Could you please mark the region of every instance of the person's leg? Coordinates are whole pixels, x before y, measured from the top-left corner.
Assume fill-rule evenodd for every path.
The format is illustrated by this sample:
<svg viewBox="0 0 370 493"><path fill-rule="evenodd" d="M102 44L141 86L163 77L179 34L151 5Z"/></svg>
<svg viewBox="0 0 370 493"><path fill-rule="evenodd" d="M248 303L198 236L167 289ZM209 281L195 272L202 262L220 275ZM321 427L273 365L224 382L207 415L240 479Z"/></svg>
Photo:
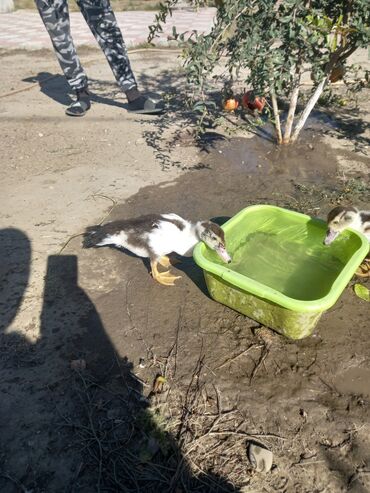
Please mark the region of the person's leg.
<svg viewBox="0 0 370 493"><path fill-rule="evenodd" d="M131 68L125 44L119 27L118 26L115 15L108 0L77 0L78 5L88 25L99 44L107 59L118 83L124 92L137 87L135 77Z"/></svg>
<svg viewBox="0 0 370 493"><path fill-rule="evenodd" d="M160 105L141 94L137 87L137 83L131 67L126 47L114 13L109 0L77 0L77 3L86 21L99 44L107 59L118 83L121 88L126 94L129 104L129 109L136 112L149 113L158 113L163 109Z"/></svg>
<svg viewBox="0 0 370 493"><path fill-rule="evenodd" d="M71 34L69 16L68 5L67 0L34 0L50 37L58 60L60 65L71 88L75 90L80 90L86 88L88 84L87 77L78 58Z"/></svg>
<svg viewBox="0 0 370 493"><path fill-rule="evenodd" d="M77 101L70 106L65 112L72 116L82 116L90 107L90 98L87 90L88 86L88 79L82 67L75 48L71 34L68 6L67 0L35 0L38 10L50 37L58 60L69 85L77 93Z"/></svg>

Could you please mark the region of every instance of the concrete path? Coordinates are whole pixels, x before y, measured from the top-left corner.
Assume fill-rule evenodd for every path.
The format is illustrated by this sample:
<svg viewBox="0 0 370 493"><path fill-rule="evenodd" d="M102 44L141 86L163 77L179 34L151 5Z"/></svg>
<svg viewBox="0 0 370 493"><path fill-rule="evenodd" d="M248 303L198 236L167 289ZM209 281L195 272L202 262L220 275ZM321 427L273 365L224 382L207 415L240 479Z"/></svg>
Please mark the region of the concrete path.
<svg viewBox="0 0 370 493"><path fill-rule="evenodd" d="M47 48L51 48L51 42L38 13L34 11L19 10L15 12L0 15L0 49L28 49L33 50ZM161 36L155 43L162 45L168 44L167 36L172 33L172 26L176 26L179 32L195 30L202 32L209 32L211 28L216 9L212 8L205 8L198 11L184 10L175 11L165 27ZM153 21L156 12L150 11L129 11L116 13L119 24L122 30L125 42L128 48L147 42L148 27ZM96 42L80 12L72 12L70 16L73 37L76 45L97 46Z"/></svg>

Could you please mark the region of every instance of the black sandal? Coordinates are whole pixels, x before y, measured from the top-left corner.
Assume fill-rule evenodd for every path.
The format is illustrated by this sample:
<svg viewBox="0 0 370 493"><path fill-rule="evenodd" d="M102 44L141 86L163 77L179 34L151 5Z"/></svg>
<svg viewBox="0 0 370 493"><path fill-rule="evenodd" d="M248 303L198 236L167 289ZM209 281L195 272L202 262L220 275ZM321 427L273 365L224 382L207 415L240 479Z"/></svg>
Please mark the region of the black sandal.
<svg viewBox="0 0 370 493"><path fill-rule="evenodd" d="M158 114L164 112L164 104L163 100L156 100L146 96L141 95L134 100L128 103L128 111L132 113L141 114Z"/></svg>
<svg viewBox="0 0 370 493"><path fill-rule="evenodd" d="M75 116L79 117L84 116L91 106L90 100L90 96L87 90L77 91L76 92L77 96L77 100L72 103L65 111L66 115L71 116Z"/></svg>

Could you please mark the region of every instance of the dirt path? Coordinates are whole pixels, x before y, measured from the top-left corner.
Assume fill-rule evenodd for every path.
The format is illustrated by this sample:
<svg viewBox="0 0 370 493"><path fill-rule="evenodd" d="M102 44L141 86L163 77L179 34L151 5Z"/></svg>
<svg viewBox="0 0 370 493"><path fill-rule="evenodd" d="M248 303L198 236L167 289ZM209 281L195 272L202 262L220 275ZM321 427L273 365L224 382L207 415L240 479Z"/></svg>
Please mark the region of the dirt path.
<svg viewBox="0 0 370 493"><path fill-rule="evenodd" d="M87 120L67 119L64 114L65 105L70 101L64 79L59 75L39 87L1 99L2 153L1 179L2 183L2 224L24 230L32 244L32 271L22 310L17 319L23 328L30 320L30 314L38 316L45 272L45 255L58 253L68 237L79 232L92 221L100 221L112 205L112 200L124 201L143 186L167 180L177 175L176 170L160 173L160 163L155 161L152 149L146 145L141 132L151 127L152 117L139 118L126 113L124 99L117 97L112 102L111 97L120 93L111 80L109 69L96 52L87 51L84 59L95 95L93 108ZM14 89L21 89L59 73L51 52L42 52L43 58L38 55L20 54L3 58L3 80L2 89L5 93ZM137 64L133 55L134 66L139 73L143 66L154 74L150 82L143 76L142 86L150 89L157 86L155 79L165 77L168 54L158 54L154 63L149 54L141 55ZM38 339L37 326L29 332L29 337ZM160 73L158 65L163 65Z"/></svg>
<svg viewBox="0 0 370 493"><path fill-rule="evenodd" d="M0 174L2 184L0 237L2 288L0 415L1 430L0 483L1 492L177 491L306 492L369 492L370 447L369 438L369 312L366 303L355 297L350 285L333 309L323 316L313 337L293 343L209 299L200 270L190 260L177 266L183 276L174 288L165 288L152 281L143 262L113 249L81 250L80 231L98 221L153 212L172 211L190 218L229 217L250 203L272 203L323 217L338 200L369 208L366 114L344 113L337 120L318 112L301 142L295 148L279 149L258 137L225 139L210 135L201 149L191 146L184 128L178 141L163 147L157 132L167 129L174 115L158 120L127 115L106 66L96 61L88 67L96 98L92 113L83 120L67 120L63 114L63 79L54 78L40 90L34 89L0 100L2 164ZM172 54L144 54L133 59L135 69L148 89L177 87L183 81ZM54 74L57 68L49 56L19 54L2 58L5 91L28 85L21 80L39 73ZM246 443L253 438L273 450L275 467L269 475L254 474L247 458ZM167 377L163 392L154 395L151 391L157 374ZM96 59L96 53L86 52L86 61ZM78 372L70 369L71 361L77 361Z"/></svg>

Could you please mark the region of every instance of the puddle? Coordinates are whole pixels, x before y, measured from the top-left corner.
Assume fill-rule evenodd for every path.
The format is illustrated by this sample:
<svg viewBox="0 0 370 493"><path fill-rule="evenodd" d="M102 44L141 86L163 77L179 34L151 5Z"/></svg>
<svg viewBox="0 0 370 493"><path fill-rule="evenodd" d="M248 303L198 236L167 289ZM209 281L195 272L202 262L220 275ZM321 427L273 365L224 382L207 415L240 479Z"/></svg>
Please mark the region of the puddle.
<svg viewBox="0 0 370 493"><path fill-rule="evenodd" d="M347 394L365 395L370 397L370 368L358 368L354 367L341 374L335 381L335 385L339 392Z"/></svg>
<svg viewBox="0 0 370 493"><path fill-rule="evenodd" d="M337 158L330 148L318 140L318 135L313 133L293 146L277 146L268 140L260 138L252 138L248 139L240 138L231 139L228 144L216 144L215 160L227 163L230 168L251 175L260 175L284 179L298 179L322 184L323 179L331 182L337 173Z"/></svg>
<svg viewBox="0 0 370 493"><path fill-rule="evenodd" d="M292 204L302 212L311 213L300 205L295 197L297 193L294 183L313 185L319 184L321 188L327 186L334 186L336 182L337 164L335 153L326 144L315 142L310 150L306 141L279 149L273 143L256 136L249 139L235 138L221 142L216 139L207 152L200 152L203 167L181 175L170 187L166 183L164 188L158 185L143 188L126 203L116 207L110 219L136 216L141 214L173 212L192 220L222 216L230 217L245 207L257 203L270 203L291 208Z"/></svg>

